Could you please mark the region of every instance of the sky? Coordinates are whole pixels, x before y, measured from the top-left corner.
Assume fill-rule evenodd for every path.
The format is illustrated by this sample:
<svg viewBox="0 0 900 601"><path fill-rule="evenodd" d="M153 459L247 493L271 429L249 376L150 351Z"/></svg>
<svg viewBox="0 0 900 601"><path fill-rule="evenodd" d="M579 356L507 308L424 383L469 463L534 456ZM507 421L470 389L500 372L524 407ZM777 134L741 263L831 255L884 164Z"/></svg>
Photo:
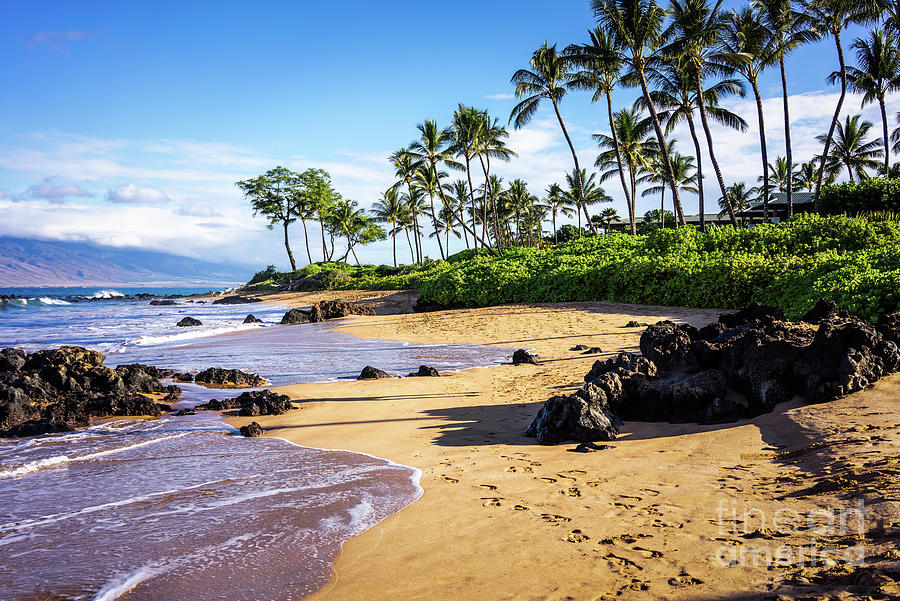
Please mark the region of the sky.
<svg viewBox="0 0 900 601"><path fill-rule="evenodd" d="M368 208L395 180L386 156L416 138L416 124L430 118L445 126L459 103L485 109L505 123L515 102L509 78L545 40L563 46L587 41L586 31L595 25L587 0L532 1L382 2L59 2L1 0L5 17L0 24L0 55L4 86L0 105L0 235L137 247L248 266L287 265L280 232L267 230L265 219L255 217L234 183L280 165L299 171L313 166L327 170L340 194ZM834 42L828 40L801 48L787 59L795 161L807 160L820 149L814 135L826 132L839 92L824 81L837 64ZM572 169L571 156L552 111L543 108L526 128L510 131L508 144L520 157L494 170L508 182L520 176L537 196ZM746 134L714 127L714 148L727 180L754 183L761 170L755 105L751 96L725 102L751 124ZM573 93L560 106L583 166L591 166L598 152L590 134L609 131L604 104L591 105L588 93ZM770 159L784 152L780 78L776 69L761 76ZM391 263L390 241L382 241L360 251L363 262ZM849 95L844 113L861 113L881 131L877 104L860 109L860 97ZM614 179L603 185L620 215L627 215L622 191ZM639 91L623 88L614 95L615 108L630 106ZM704 161L708 204L719 197L710 164ZM297 258L306 263L299 223L291 231ZM857 26L845 32L845 50L852 63L850 44L866 30ZM694 148L685 131L675 131L680 152ZM659 203L656 197L638 199L639 216ZM900 98L895 94L888 102L889 116L900 112ZM682 198L688 213L697 212L696 195ZM725 0L726 9L745 6L741 0ZM426 253L437 258L437 247L426 246Z"/></svg>

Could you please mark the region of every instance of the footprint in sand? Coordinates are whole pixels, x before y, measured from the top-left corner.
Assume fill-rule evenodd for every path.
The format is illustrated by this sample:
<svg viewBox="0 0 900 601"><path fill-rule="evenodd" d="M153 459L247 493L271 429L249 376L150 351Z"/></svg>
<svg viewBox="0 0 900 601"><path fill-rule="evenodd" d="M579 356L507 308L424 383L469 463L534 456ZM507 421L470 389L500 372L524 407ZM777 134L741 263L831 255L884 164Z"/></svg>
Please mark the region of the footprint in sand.
<svg viewBox="0 0 900 601"><path fill-rule="evenodd" d="M646 558L660 558L664 555L662 552L637 546L636 546L631 549L639 552Z"/></svg>
<svg viewBox="0 0 900 601"><path fill-rule="evenodd" d="M567 533L566 542L579 543L587 541L590 537L586 535L579 529L574 529Z"/></svg>
<svg viewBox="0 0 900 601"><path fill-rule="evenodd" d="M602 478L601 480L594 480L586 482L585 483L587 486L594 487L600 486L603 482Z"/></svg>
<svg viewBox="0 0 900 601"><path fill-rule="evenodd" d="M458 483L459 481L460 480L444 475L440 475L440 479L444 480L449 483L454 484Z"/></svg>
<svg viewBox="0 0 900 601"><path fill-rule="evenodd" d="M621 502L614 502L613 505L619 507L621 507L627 509L632 509L636 506L632 504L628 504Z"/></svg>
<svg viewBox="0 0 900 601"><path fill-rule="evenodd" d="M560 490L561 494L572 497L581 497L581 491L576 487L571 487L561 491Z"/></svg>
<svg viewBox="0 0 900 601"><path fill-rule="evenodd" d="M497 486L488 484L480 484L479 487L485 489L489 491L493 491L497 490Z"/></svg>
<svg viewBox="0 0 900 601"><path fill-rule="evenodd" d="M541 477L540 480L547 483L555 483L558 481L554 478L548 477Z"/></svg>
<svg viewBox="0 0 900 601"><path fill-rule="evenodd" d="M568 523L572 519L565 516L554 514L547 514L545 513L540 515L543 520L555 525L563 523Z"/></svg>
<svg viewBox="0 0 900 601"><path fill-rule="evenodd" d="M611 553L609 553L603 557L608 560L612 563L617 565L621 567L630 567L642 570L643 568L632 560L622 557L616 555Z"/></svg>
<svg viewBox="0 0 900 601"><path fill-rule="evenodd" d="M482 501L484 501L483 506L488 507L500 507L502 498L481 498Z"/></svg>
<svg viewBox="0 0 900 601"><path fill-rule="evenodd" d="M670 578L668 581L669 585L676 587L684 587L696 585L703 584L703 581L691 576L685 572L676 577Z"/></svg>
<svg viewBox="0 0 900 601"><path fill-rule="evenodd" d="M577 481L576 478L560 473L555 475L561 479L573 481L573 482Z"/></svg>
<svg viewBox="0 0 900 601"><path fill-rule="evenodd" d="M588 472L581 470L566 470L561 473L566 474L584 475Z"/></svg>
<svg viewBox="0 0 900 601"><path fill-rule="evenodd" d="M643 500L642 497L629 495L617 495L621 498L627 499L631 499L639 501Z"/></svg>
<svg viewBox="0 0 900 601"><path fill-rule="evenodd" d="M517 511L528 511L530 510L527 506L517 504L513 506L513 509Z"/></svg>
<svg viewBox="0 0 900 601"><path fill-rule="evenodd" d="M653 496L658 496L661 494L660 491L654 489L644 488L639 490L642 492L646 492L649 493Z"/></svg>
<svg viewBox="0 0 900 601"><path fill-rule="evenodd" d="M615 545L631 544L636 542L640 539L647 538L652 538L652 535L643 533L636 534L625 534L619 535L609 538L602 539L598 544Z"/></svg>

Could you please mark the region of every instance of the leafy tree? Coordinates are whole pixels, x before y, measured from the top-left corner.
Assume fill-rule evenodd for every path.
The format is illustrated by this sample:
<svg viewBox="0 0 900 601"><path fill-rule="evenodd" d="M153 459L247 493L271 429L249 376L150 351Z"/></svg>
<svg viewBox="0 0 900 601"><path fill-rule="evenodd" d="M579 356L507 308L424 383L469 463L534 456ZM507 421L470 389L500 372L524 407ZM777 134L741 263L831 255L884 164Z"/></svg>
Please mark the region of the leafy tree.
<svg viewBox="0 0 900 601"><path fill-rule="evenodd" d="M892 149L895 153L900 153L900 126L894 129L891 135L891 140L893 144ZM898 112L896 116L896 121L900 124L900 112Z"/></svg>
<svg viewBox="0 0 900 601"><path fill-rule="evenodd" d="M407 203L414 197L413 186L413 179L417 170L422 163L421 159L408 148L404 147L396 151L389 156L389 161L395 170L395 176L398 180L395 187L405 183L407 190L406 197ZM419 243L419 235L414 235L415 249L413 263L419 263L422 255ZM418 233L418 215L416 211L411 211L408 216L410 221L409 227L415 227L415 232ZM410 229L407 229L407 236Z"/></svg>
<svg viewBox="0 0 900 601"><path fill-rule="evenodd" d="M426 191L429 195L431 207L431 212L435 233L439 232L437 214L434 203L434 193L438 194L444 207L449 205L444 193L444 188L439 179L447 174L439 168L442 163L454 168L462 167L453 160L453 154L451 149L452 139L452 132L448 129L440 129L434 120L427 120L416 126L420 133L420 138L411 144L410 148L420 160L430 166L429 174L422 181L428 184ZM439 236L436 236L441 257L445 258L444 250Z"/></svg>
<svg viewBox="0 0 900 601"><path fill-rule="evenodd" d="M485 111L481 113L483 121L477 152L482 168L485 180L485 198L484 211L491 210L496 244L500 246L499 235L500 225L496 197L499 190L492 185L491 170L491 159L509 162L511 158L518 156L514 151L506 146L506 140L509 134L505 128L501 126L499 120L491 117ZM481 217L484 224L488 221L486 213ZM483 230L482 237L488 237Z"/></svg>
<svg viewBox="0 0 900 601"><path fill-rule="evenodd" d="M572 155L576 173L580 174L581 170L574 146L559 109L559 104L570 89L576 88L573 60L566 55L557 53L555 45L549 47L546 42L534 52L530 61L530 69L520 69L513 74L511 81L515 86L515 97L522 99L512 110L509 121L514 123L515 128L519 129L528 124L544 100L549 100L553 106L555 114ZM578 180L577 187L579 206L585 217L589 221L582 181Z"/></svg>
<svg viewBox="0 0 900 601"><path fill-rule="evenodd" d="M619 218L617 211L613 207L608 207L604 209L599 215L595 215L595 217L598 217L600 222L604 228L605 234L609 234L609 232L612 222Z"/></svg>
<svg viewBox="0 0 900 601"><path fill-rule="evenodd" d="M869 168L878 169L879 163L877 159L881 157L882 153L880 140L866 140L867 136L873 126L870 121L860 121L860 115L846 116L844 124L838 123L834 137L834 145L827 160L827 170L836 172L842 166L846 167L851 182L854 182L854 171L861 180L868 177L865 169ZM820 142L825 142L826 136L820 135L815 138Z"/></svg>
<svg viewBox="0 0 900 601"><path fill-rule="evenodd" d="M335 203L326 226L334 235L344 237L347 245L347 249L344 255L338 260L342 262L352 253L359 267L360 262L355 252L354 247L359 244L365 245L386 238L386 232L371 218L358 208L358 202L342 198Z"/></svg>
<svg viewBox="0 0 900 601"><path fill-rule="evenodd" d="M311 168L298 175L299 184L292 190L294 197L294 211L296 215L302 222L305 242L309 263L313 263L309 243L309 239L307 227L307 220L317 220L321 222L322 218L327 214L333 203L335 192L332 187L330 176L325 170ZM324 227L322 224L323 258L325 250L325 236Z"/></svg>
<svg viewBox="0 0 900 601"><path fill-rule="evenodd" d="M656 230L661 227L676 228L676 219L674 214L670 211L666 210L661 215L659 209L655 209L646 212L641 222L638 227L638 234L647 234Z"/></svg>
<svg viewBox="0 0 900 601"><path fill-rule="evenodd" d="M288 226L296 220L297 216L295 205L296 200L291 190L297 186L297 175L283 166L278 166L255 178L236 182L236 185L250 201L254 216L260 214L268 219L267 229L273 229L276 224L283 226L284 244L288 256L292 271L296 271L296 263L290 245L289 239Z"/></svg>
<svg viewBox="0 0 900 601"><path fill-rule="evenodd" d="M786 157L777 156L774 163L770 163L769 167L770 179L770 184L774 183L778 191L785 194L789 191L791 186L798 190L798 186L799 182L795 182L796 178L796 166L789 167ZM761 175L757 181L762 181Z"/></svg>

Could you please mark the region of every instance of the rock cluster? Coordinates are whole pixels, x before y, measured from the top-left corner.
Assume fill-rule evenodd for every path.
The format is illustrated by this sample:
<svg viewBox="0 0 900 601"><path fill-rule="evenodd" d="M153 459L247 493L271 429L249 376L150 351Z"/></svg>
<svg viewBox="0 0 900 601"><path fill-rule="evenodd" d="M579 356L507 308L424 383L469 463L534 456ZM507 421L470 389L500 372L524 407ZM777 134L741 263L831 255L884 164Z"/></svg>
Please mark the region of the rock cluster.
<svg viewBox="0 0 900 601"><path fill-rule="evenodd" d="M244 426L241 426L239 430L241 435L245 437L257 437L262 436L263 432L264 432L261 426L256 422L254 421L249 424Z"/></svg>
<svg viewBox="0 0 900 601"><path fill-rule="evenodd" d="M289 396L275 393L270 390L246 391L238 396L233 398L221 400L212 399L204 405L198 406L198 408L220 411L225 410L239 409L239 415L243 416L280 415L294 408Z"/></svg>
<svg viewBox="0 0 900 601"><path fill-rule="evenodd" d="M354 315L374 315L374 311L371 307L358 305L339 300L322 301L313 305L310 310L292 309L285 314L281 321L281 325L292 325L306 323L314 323Z"/></svg>
<svg viewBox="0 0 900 601"><path fill-rule="evenodd" d="M646 328L640 339L641 356L624 352L608 360L595 362L580 390L573 395L554 397L545 402L527 433L546 445L573 439L582 442L612 439L617 433L618 419L649 421L727 423L769 412L778 404L799 396L810 402L826 402L867 387L883 377L900 369L900 312L883 316L875 326L848 316L829 301L822 301L798 323L787 321L779 310L756 304L736 313L721 315L717 322L698 329L690 325L663 321ZM725 397L730 388L746 398L746 405Z"/></svg>
<svg viewBox="0 0 900 601"><path fill-rule="evenodd" d="M416 373L409 373L409 377L438 377L441 375L436 368L425 365L421 365Z"/></svg>
<svg viewBox="0 0 900 601"><path fill-rule="evenodd" d="M122 365L112 369L103 365L105 355L76 346L63 346L58 349L38 351L29 355L20 349L8 348L0 350L0 436L23 436L67 430L74 426L86 425L92 416L120 415L160 415L160 406L144 394L170 392L173 396L178 387L168 390L158 380L164 374L158 369L140 364Z"/></svg>
<svg viewBox="0 0 900 601"><path fill-rule="evenodd" d="M240 295L232 295L215 299L211 304L225 304L227 305L255 303L262 302L261 298L247 297Z"/></svg>
<svg viewBox="0 0 900 601"><path fill-rule="evenodd" d="M149 303L150 306L172 306L178 304L172 300L151 300Z"/></svg>
<svg viewBox="0 0 900 601"><path fill-rule="evenodd" d="M194 376L194 382L209 387L232 387L241 388L263 386L269 384L264 378L254 373L250 373L235 369L225 369L212 367L200 372Z"/></svg>

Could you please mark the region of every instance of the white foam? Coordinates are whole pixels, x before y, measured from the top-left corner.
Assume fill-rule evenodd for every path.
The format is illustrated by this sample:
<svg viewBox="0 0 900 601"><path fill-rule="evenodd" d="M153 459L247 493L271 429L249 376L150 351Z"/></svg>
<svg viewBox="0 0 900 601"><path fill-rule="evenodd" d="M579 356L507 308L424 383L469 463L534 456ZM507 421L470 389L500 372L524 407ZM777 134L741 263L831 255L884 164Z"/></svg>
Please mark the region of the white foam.
<svg viewBox="0 0 900 601"><path fill-rule="evenodd" d="M14 469L0 472L0 478L5 478L25 475L41 469L69 462L70 458L67 456L56 456L26 463Z"/></svg>
<svg viewBox="0 0 900 601"><path fill-rule="evenodd" d="M162 573L166 570L162 568L147 566L143 566L128 574L123 574L115 577L106 583L97 593L93 598L93 601L113 601L129 591L142 582Z"/></svg>
<svg viewBox="0 0 900 601"><path fill-rule="evenodd" d="M354 535L361 533L369 528L369 524L374 514L374 508L369 502L364 500L349 509L348 514L350 518L349 526Z"/></svg>
<svg viewBox="0 0 900 601"><path fill-rule="evenodd" d="M173 334L157 336L141 336L125 343L125 346L152 346L167 343L202 338L260 327L264 324L241 324L239 325L205 329L192 329L189 331Z"/></svg>
<svg viewBox="0 0 900 601"><path fill-rule="evenodd" d="M51 305L49 306L58 305L70 305L71 303L60 299L56 299L48 297L40 297L36 299L38 303L45 305Z"/></svg>
<svg viewBox="0 0 900 601"><path fill-rule="evenodd" d="M97 292L88 298L101 299L107 299L123 297L126 295L115 290L110 290L104 289Z"/></svg>

